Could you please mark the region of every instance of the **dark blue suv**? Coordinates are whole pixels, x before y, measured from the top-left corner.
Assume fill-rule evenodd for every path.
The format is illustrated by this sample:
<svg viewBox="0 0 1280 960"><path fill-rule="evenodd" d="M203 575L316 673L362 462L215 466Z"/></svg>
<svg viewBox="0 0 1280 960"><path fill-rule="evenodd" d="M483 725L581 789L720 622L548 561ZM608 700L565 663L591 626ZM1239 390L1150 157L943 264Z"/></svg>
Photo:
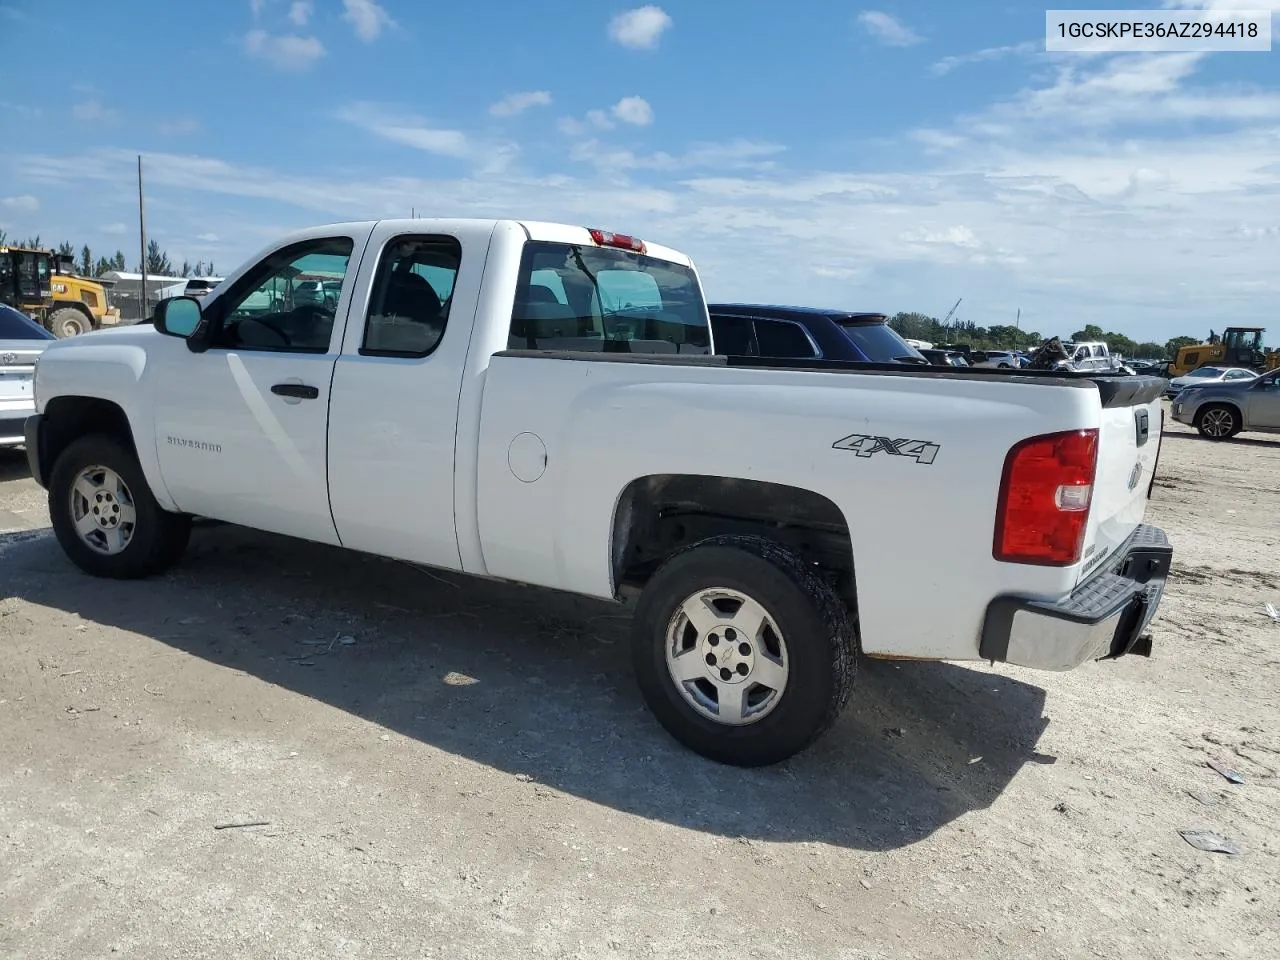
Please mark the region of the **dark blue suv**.
<svg viewBox="0 0 1280 960"><path fill-rule="evenodd" d="M880 363L899 362L925 364L929 361L888 325L888 317L880 313L862 313L820 308L749 304L713 303L709 309L716 353L724 355L793 359L817 359Z"/></svg>

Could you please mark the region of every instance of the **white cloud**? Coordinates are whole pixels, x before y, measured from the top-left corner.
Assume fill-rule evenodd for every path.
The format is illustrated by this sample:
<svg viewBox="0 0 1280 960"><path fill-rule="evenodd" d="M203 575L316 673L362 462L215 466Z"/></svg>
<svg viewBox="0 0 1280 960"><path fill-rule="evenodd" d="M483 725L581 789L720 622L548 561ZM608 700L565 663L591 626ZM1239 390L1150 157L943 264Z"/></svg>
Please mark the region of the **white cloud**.
<svg viewBox="0 0 1280 960"><path fill-rule="evenodd" d="M252 15L256 20L260 16L266 5L267 0L250 0L250 7Z"/></svg>
<svg viewBox="0 0 1280 960"><path fill-rule="evenodd" d="M552 102L552 95L547 91L527 91L510 94L489 106L489 113L494 116L505 117L517 115L531 108L539 106L549 106Z"/></svg>
<svg viewBox="0 0 1280 960"><path fill-rule="evenodd" d="M387 13L385 9L373 0L343 0L345 11L343 18L351 22L358 37L366 42L371 42L379 36L384 28L394 26L394 22Z"/></svg>
<svg viewBox="0 0 1280 960"><path fill-rule="evenodd" d="M994 61L1013 56L1027 56L1044 50L1042 42L1028 41L1022 43L987 48L969 53L945 57L935 62L930 69L933 74L939 76L947 74L961 66L974 63Z"/></svg>
<svg viewBox="0 0 1280 960"><path fill-rule="evenodd" d="M124 235L127 231L126 225L122 223L116 222L101 227L100 232L105 235L114 236Z"/></svg>
<svg viewBox="0 0 1280 960"><path fill-rule="evenodd" d="M670 28L673 24L671 17L660 7L653 5L647 5L615 15L609 23L608 34L617 43L633 49L651 49L656 47L663 32Z"/></svg>
<svg viewBox="0 0 1280 960"><path fill-rule="evenodd" d="M202 128L200 122L193 118L182 118L171 121L162 122L158 128L162 134L171 135L181 135L199 132Z"/></svg>
<svg viewBox="0 0 1280 960"><path fill-rule="evenodd" d="M36 197L29 195L20 195L0 199L0 204L8 209L21 212L32 213L38 211L40 207L39 201Z"/></svg>
<svg viewBox="0 0 1280 960"><path fill-rule="evenodd" d="M290 21L295 25L301 27L306 25L313 11L313 5L312 0L295 0L291 4L288 16Z"/></svg>
<svg viewBox="0 0 1280 960"><path fill-rule="evenodd" d="M492 175L504 170L518 153L518 147L513 143L502 141L477 141L461 130L438 127L424 118L375 103L359 102L345 106L336 112L337 119L354 125L381 139L413 148L438 156L472 161L478 165L480 172Z"/></svg>
<svg viewBox="0 0 1280 960"><path fill-rule="evenodd" d="M74 105L71 112L77 120L88 122L110 122L115 120L118 115L116 111L106 106L96 99L90 99Z"/></svg>
<svg viewBox="0 0 1280 960"><path fill-rule="evenodd" d="M220 242L220 238L216 233L206 232L197 235L196 239L209 243L216 243Z"/></svg>
<svg viewBox="0 0 1280 960"><path fill-rule="evenodd" d="M629 96L623 98L611 107L612 115L622 122L637 126L646 126L653 123L654 115L651 105L641 97L635 96Z"/></svg>
<svg viewBox="0 0 1280 960"><path fill-rule="evenodd" d="M275 35L260 29L253 29L244 37L244 49L249 56L259 59L280 70L290 72L303 72L325 55L324 44L316 37L291 34Z"/></svg>
<svg viewBox="0 0 1280 960"><path fill-rule="evenodd" d="M875 38L885 45L894 46L909 46L922 42L923 38L910 28L887 13L872 10L861 12L858 16L858 22Z"/></svg>

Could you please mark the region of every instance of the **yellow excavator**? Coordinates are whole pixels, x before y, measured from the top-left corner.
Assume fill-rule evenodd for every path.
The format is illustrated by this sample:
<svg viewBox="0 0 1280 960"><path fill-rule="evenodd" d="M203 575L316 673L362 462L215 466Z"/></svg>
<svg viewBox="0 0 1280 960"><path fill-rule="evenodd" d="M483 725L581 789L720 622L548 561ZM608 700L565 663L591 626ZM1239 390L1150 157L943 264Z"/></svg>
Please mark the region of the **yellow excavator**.
<svg viewBox="0 0 1280 960"><path fill-rule="evenodd" d="M1167 376L1171 378L1185 375L1199 367L1214 364L1243 367L1262 372L1280 368L1280 350L1264 351L1262 336L1266 328L1256 327L1227 327L1221 336L1210 330L1208 342L1181 347L1167 369Z"/></svg>
<svg viewBox="0 0 1280 960"><path fill-rule="evenodd" d="M58 337L74 336L107 324L119 322L119 309L108 306L106 283L77 273L74 257L46 249L0 245L0 300L31 316Z"/></svg>

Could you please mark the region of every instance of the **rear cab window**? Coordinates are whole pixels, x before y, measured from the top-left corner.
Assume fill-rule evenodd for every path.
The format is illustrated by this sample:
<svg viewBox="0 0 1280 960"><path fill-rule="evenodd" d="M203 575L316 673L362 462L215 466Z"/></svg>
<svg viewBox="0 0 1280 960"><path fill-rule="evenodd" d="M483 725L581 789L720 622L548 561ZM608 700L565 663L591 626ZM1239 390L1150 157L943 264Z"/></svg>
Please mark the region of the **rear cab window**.
<svg viewBox="0 0 1280 960"><path fill-rule="evenodd" d="M614 352L638 354L710 354L710 335L706 304L693 270L680 264L621 249L531 240L524 247L513 309L508 348L581 352Z"/></svg>

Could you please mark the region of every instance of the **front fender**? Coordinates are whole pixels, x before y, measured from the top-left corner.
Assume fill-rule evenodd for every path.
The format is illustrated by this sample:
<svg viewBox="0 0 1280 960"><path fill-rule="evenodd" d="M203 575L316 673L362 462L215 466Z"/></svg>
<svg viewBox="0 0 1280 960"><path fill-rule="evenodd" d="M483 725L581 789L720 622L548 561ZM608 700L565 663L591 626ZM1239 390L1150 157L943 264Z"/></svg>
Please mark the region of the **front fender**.
<svg viewBox="0 0 1280 960"><path fill-rule="evenodd" d="M154 407L144 381L149 359L147 349L140 343L118 342L122 339L96 332L56 342L44 351L37 366L35 388L38 412L47 415L66 402L80 398L104 401L115 405L124 413L141 467L154 496L163 509L178 509L163 480L153 435Z"/></svg>

